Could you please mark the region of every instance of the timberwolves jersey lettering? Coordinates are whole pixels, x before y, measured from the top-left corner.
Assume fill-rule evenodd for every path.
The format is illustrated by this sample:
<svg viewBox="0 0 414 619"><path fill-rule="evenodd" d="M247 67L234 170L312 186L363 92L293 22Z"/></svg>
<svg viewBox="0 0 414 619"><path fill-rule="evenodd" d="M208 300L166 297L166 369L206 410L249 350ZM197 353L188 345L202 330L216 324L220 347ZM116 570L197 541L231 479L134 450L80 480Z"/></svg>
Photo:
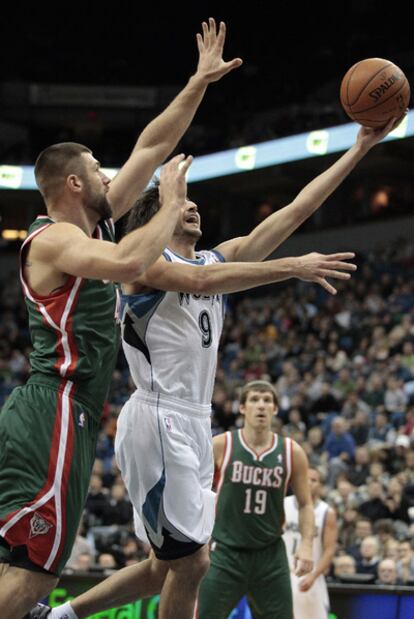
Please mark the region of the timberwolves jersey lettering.
<svg viewBox="0 0 414 619"><path fill-rule="evenodd" d="M134 383L137 387L146 391L159 393L171 399L183 400L203 407L210 406L214 382L219 341L223 325L224 307L222 295L202 295L177 292L153 291L149 293L133 295L122 295L122 338L124 351ZM167 261L198 266L216 263L224 260L217 251L198 251L196 260L188 260L167 249L162 253Z"/></svg>

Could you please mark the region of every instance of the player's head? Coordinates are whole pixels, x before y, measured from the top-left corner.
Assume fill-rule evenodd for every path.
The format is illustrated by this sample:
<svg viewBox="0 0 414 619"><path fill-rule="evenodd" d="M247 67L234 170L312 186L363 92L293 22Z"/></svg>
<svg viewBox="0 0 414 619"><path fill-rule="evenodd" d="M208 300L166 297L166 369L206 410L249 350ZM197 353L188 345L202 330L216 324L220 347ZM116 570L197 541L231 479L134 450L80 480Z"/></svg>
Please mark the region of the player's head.
<svg viewBox="0 0 414 619"><path fill-rule="evenodd" d="M278 413L278 398L275 388L268 381L260 380L248 382L242 389L240 395L240 411L245 420L245 424L257 429L266 428L271 428L272 420L273 416Z"/></svg>
<svg viewBox="0 0 414 619"><path fill-rule="evenodd" d="M94 158L90 149L80 144L69 142L52 145L41 152L36 160L35 169L35 176L38 187L48 206L55 205L62 197L66 193L79 198L87 209L104 218L111 217L112 211L106 196L109 185L109 180L101 170L99 162Z"/></svg>
<svg viewBox="0 0 414 619"><path fill-rule="evenodd" d="M126 234L147 224L160 209L159 182L155 181L148 189L143 192L131 210L126 225ZM183 236L195 244L198 241L202 234L200 227L200 216L196 204L187 198L181 210L181 216L174 232L174 237L182 238Z"/></svg>
<svg viewBox="0 0 414 619"><path fill-rule="evenodd" d="M310 467L308 470L308 478L309 486L312 498L313 501L317 500L320 495L322 479L321 473L318 469L314 467Z"/></svg>

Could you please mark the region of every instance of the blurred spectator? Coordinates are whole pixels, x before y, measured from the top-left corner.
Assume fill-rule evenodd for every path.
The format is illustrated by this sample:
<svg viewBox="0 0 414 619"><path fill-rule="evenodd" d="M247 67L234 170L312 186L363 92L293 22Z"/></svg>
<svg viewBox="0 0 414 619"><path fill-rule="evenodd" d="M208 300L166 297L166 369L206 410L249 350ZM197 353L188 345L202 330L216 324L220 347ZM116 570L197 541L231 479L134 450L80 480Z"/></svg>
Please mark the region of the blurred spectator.
<svg viewBox="0 0 414 619"><path fill-rule="evenodd" d="M383 489L380 482L373 480L368 485L368 493L369 499L359 506L359 513L373 522L382 518L387 518L391 516L390 511L386 504Z"/></svg>
<svg viewBox="0 0 414 619"><path fill-rule="evenodd" d="M365 446L358 446L355 450L355 462L353 466L346 471L347 478L349 482L356 486L360 486L366 483L367 478L369 474L369 467L370 457L368 448Z"/></svg>
<svg viewBox="0 0 414 619"><path fill-rule="evenodd" d="M114 570L118 568L117 563L115 558L113 554L109 553L101 553L98 557L97 564L100 568L101 567L106 570Z"/></svg>
<svg viewBox="0 0 414 619"><path fill-rule="evenodd" d="M331 426L331 430L326 439L324 447L328 454L329 461L329 473L327 483L329 486L333 486L337 477L340 472L347 472L348 466L353 460L355 452L355 440L348 431L346 421L337 415L332 419Z"/></svg>
<svg viewBox="0 0 414 619"><path fill-rule="evenodd" d="M93 555L87 552L83 552L78 555L76 559L69 567L74 571L84 571L86 572L90 570L93 564Z"/></svg>
<svg viewBox="0 0 414 619"><path fill-rule="evenodd" d="M375 583L382 585L395 585L402 584L398 578L397 571L397 567L395 562L392 558L388 558L381 561L378 566L378 577Z"/></svg>
<svg viewBox="0 0 414 619"><path fill-rule="evenodd" d="M368 536L362 540L360 548L360 557L357 561L357 573L360 573L377 575L377 569L380 558L379 552L380 550L378 541L375 536Z"/></svg>
<svg viewBox="0 0 414 619"><path fill-rule="evenodd" d="M352 575L356 574L356 561L352 556L348 555L341 555L334 558L334 578L339 581L342 575Z"/></svg>
<svg viewBox="0 0 414 619"><path fill-rule="evenodd" d="M358 517L355 524L354 536L351 544L346 548L346 552L357 560L361 559L361 554L360 549L362 541L367 537L372 536L373 529L371 521L366 518Z"/></svg>
<svg viewBox="0 0 414 619"><path fill-rule="evenodd" d="M110 493L102 509L102 516L101 520L103 525L126 525L132 520L133 512L132 506L129 500L126 496L126 492L124 484L121 481L113 485L110 491Z"/></svg>
<svg viewBox="0 0 414 619"><path fill-rule="evenodd" d="M404 540L400 542L398 550L397 568L397 572L399 579L403 582L414 579L414 553L412 545L409 540Z"/></svg>

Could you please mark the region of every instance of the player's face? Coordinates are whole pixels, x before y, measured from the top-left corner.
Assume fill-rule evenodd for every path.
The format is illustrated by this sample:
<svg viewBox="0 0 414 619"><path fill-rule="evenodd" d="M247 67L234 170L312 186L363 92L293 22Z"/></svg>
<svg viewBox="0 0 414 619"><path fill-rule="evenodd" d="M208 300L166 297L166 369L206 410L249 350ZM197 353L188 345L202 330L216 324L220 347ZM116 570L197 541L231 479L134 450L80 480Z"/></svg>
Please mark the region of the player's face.
<svg viewBox="0 0 414 619"><path fill-rule="evenodd" d="M194 202L187 199L186 200L181 212L181 217L176 229L175 234L180 236L184 235L189 237L196 242L202 235L201 229L200 227L201 221L197 206Z"/></svg>
<svg viewBox="0 0 414 619"><path fill-rule="evenodd" d="M272 419L277 412L277 408L274 402L274 397L272 392L260 391L249 391L245 403L240 406L240 410L245 418L245 424L255 429L271 429Z"/></svg>
<svg viewBox="0 0 414 619"><path fill-rule="evenodd" d="M99 215L99 218L110 218L112 215L112 209L107 199L107 195L109 188L110 179L104 174L100 168L100 163L89 153L83 154L85 162L85 173L83 178L85 195L85 204L88 209Z"/></svg>
<svg viewBox="0 0 414 619"><path fill-rule="evenodd" d="M320 479L318 471L309 468L308 473L308 481L312 498L314 500L319 496L320 484Z"/></svg>

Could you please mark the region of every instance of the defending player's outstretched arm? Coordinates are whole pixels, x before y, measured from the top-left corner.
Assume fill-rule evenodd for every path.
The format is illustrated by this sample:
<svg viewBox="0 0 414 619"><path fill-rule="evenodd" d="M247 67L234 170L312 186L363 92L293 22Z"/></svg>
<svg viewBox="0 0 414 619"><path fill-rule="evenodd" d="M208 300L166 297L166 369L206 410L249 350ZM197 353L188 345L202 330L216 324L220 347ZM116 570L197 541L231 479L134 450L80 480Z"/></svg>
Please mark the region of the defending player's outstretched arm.
<svg viewBox="0 0 414 619"><path fill-rule="evenodd" d="M184 155L177 155L162 168L160 180L166 180L160 198L162 206L156 215L144 226L125 236L118 244L88 237L80 227L68 222L55 223L45 230L32 241L31 260L51 266L59 272L79 277L117 281L133 281L155 261L171 238L185 200L186 190L185 176L192 161L191 155L184 159Z"/></svg>
<svg viewBox="0 0 414 619"><path fill-rule="evenodd" d="M229 240L219 245L217 249L229 261L262 261L273 252L305 221L313 214L353 170L357 164L373 146L383 139L395 126L395 118L384 129L378 130L363 127L359 130L356 142L346 153L331 166L305 186L291 203L269 216L255 228L249 235Z"/></svg>
<svg viewBox="0 0 414 619"><path fill-rule="evenodd" d="M196 265L172 263L161 257L144 273L137 278L133 285L135 289L128 292L139 292L141 287L169 291L186 292L196 294L220 294L240 291L263 285L270 284L286 280L290 278L296 278L306 281L317 283L331 294L336 294L336 289L328 282L327 278L346 280L350 278L350 272L356 271L356 265L346 261L353 258L354 254L350 252L326 255L314 252L303 256L280 259L261 262L220 263L207 265Z"/></svg>
<svg viewBox="0 0 414 619"><path fill-rule="evenodd" d="M197 33L197 43L199 54L199 59L196 72L190 79L185 87L162 113L151 122L142 132L130 156L117 175L111 182L108 197L116 220L126 213L134 204L140 193L144 190L156 169L171 153L189 126L202 100L208 85L220 79L225 75L242 64L242 60L238 58L225 62L222 57L226 33L225 23L221 22L218 31L214 19L210 18L208 23L202 22L203 35Z"/></svg>

